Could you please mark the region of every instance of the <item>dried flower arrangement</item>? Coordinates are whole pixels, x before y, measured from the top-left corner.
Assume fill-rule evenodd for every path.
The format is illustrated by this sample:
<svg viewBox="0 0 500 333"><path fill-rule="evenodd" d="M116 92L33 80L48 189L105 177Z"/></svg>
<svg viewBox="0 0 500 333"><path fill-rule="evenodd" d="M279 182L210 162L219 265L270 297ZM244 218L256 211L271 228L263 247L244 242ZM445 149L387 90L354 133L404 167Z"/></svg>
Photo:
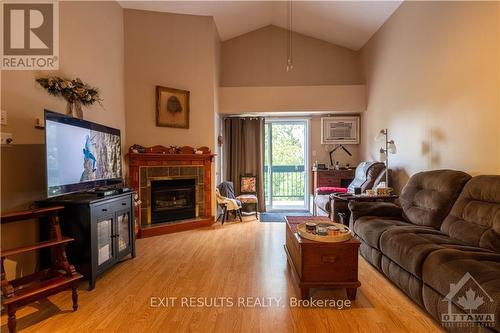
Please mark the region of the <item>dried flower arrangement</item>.
<svg viewBox="0 0 500 333"><path fill-rule="evenodd" d="M82 105L87 106L91 105L97 102L102 106L99 91L98 89L90 86L82 81L78 78L71 80L55 76L53 77L41 78L37 78L36 81L38 83L47 90L49 94L63 97L68 102L67 109L67 114L76 116L78 118L83 119Z"/></svg>

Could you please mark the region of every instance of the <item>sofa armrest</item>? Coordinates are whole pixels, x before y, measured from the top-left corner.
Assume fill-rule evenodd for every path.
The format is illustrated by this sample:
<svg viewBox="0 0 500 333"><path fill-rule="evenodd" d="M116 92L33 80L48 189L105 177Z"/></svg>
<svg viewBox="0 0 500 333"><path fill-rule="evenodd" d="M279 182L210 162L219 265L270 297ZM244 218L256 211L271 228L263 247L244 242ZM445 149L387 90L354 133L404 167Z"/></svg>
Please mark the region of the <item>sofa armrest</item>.
<svg viewBox="0 0 500 333"><path fill-rule="evenodd" d="M348 205L351 212L351 220L354 221L363 216L374 216L387 217L402 218L403 214L402 208L393 203L385 202L362 202L350 201Z"/></svg>

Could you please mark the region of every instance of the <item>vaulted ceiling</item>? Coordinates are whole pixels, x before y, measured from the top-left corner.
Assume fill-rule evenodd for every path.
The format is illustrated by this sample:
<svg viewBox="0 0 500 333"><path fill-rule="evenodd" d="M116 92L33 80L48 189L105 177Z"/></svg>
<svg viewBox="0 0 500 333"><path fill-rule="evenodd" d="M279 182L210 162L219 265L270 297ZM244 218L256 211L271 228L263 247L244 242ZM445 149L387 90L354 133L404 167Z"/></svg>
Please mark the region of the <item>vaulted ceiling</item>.
<svg viewBox="0 0 500 333"><path fill-rule="evenodd" d="M359 50L383 24L401 4L402 0L395 1L293 1L293 31L355 50ZM287 1L120 1L121 6L125 8L194 15L213 16L222 41L227 40L271 24L287 29Z"/></svg>

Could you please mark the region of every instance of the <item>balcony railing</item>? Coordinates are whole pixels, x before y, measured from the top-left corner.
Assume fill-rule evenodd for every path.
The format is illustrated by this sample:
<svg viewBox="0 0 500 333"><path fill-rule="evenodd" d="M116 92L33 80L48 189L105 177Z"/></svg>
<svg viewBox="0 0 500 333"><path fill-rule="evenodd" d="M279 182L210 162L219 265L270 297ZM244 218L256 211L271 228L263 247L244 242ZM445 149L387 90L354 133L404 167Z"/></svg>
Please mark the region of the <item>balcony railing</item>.
<svg viewBox="0 0 500 333"><path fill-rule="evenodd" d="M278 165L276 166L272 166L272 186L272 195L273 201L299 201L304 199L305 193L305 172L304 165ZM266 198L270 198L269 189L269 166L264 166L264 176L265 194Z"/></svg>

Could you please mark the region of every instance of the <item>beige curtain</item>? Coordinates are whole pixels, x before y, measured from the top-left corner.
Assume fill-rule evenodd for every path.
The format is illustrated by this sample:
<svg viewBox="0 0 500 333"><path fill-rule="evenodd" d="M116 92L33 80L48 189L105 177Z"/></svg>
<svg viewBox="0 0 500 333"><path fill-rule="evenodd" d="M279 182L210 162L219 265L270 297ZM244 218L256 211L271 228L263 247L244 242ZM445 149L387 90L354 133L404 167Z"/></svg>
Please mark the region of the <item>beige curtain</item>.
<svg viewBox="0 0 500 333"><path fill-rule="evenodd" d="M254 117L250 118L226 118L224 121L224 151L223 155L224 179L233 182L236 195L240 194L240 176L245 175L253 175L257 176L257 195L259 203L259 211L265 211L264 190L264 175L263 171L264 157L264 146L265 124L263 117Z"/></svg>

